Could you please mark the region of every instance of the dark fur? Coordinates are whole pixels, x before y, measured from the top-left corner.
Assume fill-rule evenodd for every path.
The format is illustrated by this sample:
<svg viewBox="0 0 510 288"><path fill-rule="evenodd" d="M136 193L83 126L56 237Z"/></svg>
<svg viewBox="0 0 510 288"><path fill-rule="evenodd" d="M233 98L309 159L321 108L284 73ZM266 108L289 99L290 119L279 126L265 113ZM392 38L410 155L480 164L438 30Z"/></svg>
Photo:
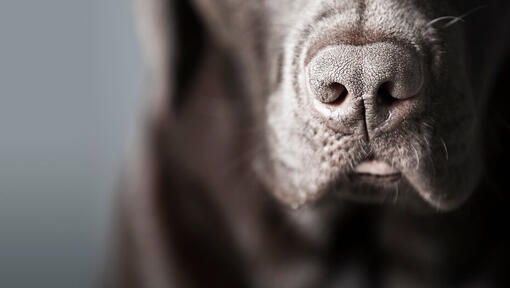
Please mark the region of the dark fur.
<svg viewBox="0 0 510 288"><path fill-rule="evenodd" d="M163 52L176 57L149 63L151 97L140 135L140 144L128 171L127 188L122 198L121 274L119 287L447 287L508 287L510 260L509 239L506 232L508 224L507 166L510 129L506 78L510 71L508 47L510 6L504 1L449 1L454 10L423 10L436 17L452 11L467 11L480 5L484 7L458 24L467 44L462 51L450 51L443 30L438 29L425 34L427 45L426 61L448 75L456 74L455 66L443 66L452 53L466 53L468 81L475 93L476 113L481 128L477 139L483 150L472 150L483 155L485 165L477 162L475 168L486 167L475 187L469 188L446 178L444 186L453 186L452 195L462 193L472 195L449 206L428 208L427 203L407 186L384 199L385 205L368 205L346 200L352 191L373 192L373 187L355 185L335 191L344 179L334 179L318 198L295 211L270 196L285 179L275 178L274 166L282 165L282 171L288 168L283 161L269 162L266 158L271 152L271 130L261 124L266 115L267 95L272 94L282 81L285 64L294 67L297 63L288 63L277 34L261 28L271 15L257 13L257 4L240 4L236 9L221 2L196 0L198 7L186 0L170 1L151 1L163 5L157 13L162 35L166 33L175 41L175 47L166 42ZM388 143L418 139L413 131L421 131L424 139L439 132L452 134L442 137L461 137L452 142L461 143L445 149L439 141L426 147L434 156L463 157L455 151L462 143L463 116L450 118L458 103L437 99L412 121L400 128L397 136L383 135L364 148L364 140L351 140L359 151L352 161L365 156L363 151L370 150L389 158L408 157L388 149ZM291 139L311 139L325 127L303 120L301 128ZM379 41L380 34L362 40L355 33L339 37L356 45ZM453 174L441 165L439 171L453 177L480 177L475 173ZM334 9L309 20L313 24L334 15ZM289 193L276 197L293 206L295 200ZM327 134L331 137L320 141L328 145L338 140L337 135ZM434 120L435 129L427 130L427 115ZM301 55L303 43L296 46L295 55ZM299 89L298 76L293 75L295 88ZM403 165L417 165L411 157ZM249 10L252 18L242 13L243 9ZM365 1L360 1L359 9L363 10ZM472 169L466 165L454 169Z"/></svg>

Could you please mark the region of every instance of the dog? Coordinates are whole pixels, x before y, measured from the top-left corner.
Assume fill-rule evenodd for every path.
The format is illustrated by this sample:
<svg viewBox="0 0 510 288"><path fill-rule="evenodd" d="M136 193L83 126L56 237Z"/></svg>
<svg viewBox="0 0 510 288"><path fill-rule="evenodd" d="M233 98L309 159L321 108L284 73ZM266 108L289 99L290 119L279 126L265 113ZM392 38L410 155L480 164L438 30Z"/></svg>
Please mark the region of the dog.
<svg viewBox="0 0 510 288"><path fill-rule="evenodd" d="M505 190L505 146L508 142L505 76L509 68L510 5L502 0L429 1L407 0L257 0L138 0L136 8L147 67L147 100L138 131L138 144L129 158L119 202L118 280L122 287L508 287L509 257L507 230L508 202Z"/></svg>

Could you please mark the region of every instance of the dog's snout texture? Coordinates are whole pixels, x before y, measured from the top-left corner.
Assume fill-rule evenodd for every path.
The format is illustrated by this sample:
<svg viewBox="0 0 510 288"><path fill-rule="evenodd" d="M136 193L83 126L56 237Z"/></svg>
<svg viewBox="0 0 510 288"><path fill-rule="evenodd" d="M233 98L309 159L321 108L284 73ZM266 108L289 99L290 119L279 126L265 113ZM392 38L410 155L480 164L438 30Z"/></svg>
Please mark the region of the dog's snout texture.
<svg viewBox="0 0 510 288"><path fill-rule="evenodd" d="M308 85L313 109L331 125L337 127L353 121L364 119L368 133L382 126L396 124L408 115L413 112L416 101L411 101L417 97L423 85L423 76L421 59L417 52L403 45L384 42L380 42L360 46L350 45L340 45L328 46L317 52L306 67Z"/></svg>

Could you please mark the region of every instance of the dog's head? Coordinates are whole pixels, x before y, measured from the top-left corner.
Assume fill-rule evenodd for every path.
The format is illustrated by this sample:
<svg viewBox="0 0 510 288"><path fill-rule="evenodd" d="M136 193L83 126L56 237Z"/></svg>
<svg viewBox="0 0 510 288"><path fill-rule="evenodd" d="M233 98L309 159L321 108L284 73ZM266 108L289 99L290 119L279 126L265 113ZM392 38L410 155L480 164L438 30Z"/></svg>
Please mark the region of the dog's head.
<svg viewBox="0 0 510 288"><path fill-rule="evenodd" d="M363 0L359 1L335 0L267 0L255 1L233 0L193 0L192 3L213 37L218 40L238 65L243 86L250 100L247 109L264 132L258 140L263 142L265 149L256 157L254 166L259 177L280 200L293 206L299 206L328 193L364 201L422 202L441 210L453 209L466 200L479 180L481 163L481 121L485 95L480 84L472 81L482 75L473 75L473 69L466 68L467 52L473 45L467 42L463 14L477 8L475 1Z"/></svg>

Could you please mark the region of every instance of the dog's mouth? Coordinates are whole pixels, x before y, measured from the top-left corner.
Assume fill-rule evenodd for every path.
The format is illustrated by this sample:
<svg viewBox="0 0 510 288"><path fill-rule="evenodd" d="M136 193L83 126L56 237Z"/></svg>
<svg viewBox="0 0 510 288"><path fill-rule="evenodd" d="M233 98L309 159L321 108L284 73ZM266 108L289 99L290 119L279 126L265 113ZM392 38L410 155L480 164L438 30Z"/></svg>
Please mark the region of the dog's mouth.
<svg viewBox="0 0 510 288"><path fill-rule="evenodd" d="M398 170L392 167L385 162L372 160L373 161L366 161L359 164L354 169L349 175L350 180L353 181L368 182L376 184L392 183L397 182L402 178L402 173Z"/></svg>

